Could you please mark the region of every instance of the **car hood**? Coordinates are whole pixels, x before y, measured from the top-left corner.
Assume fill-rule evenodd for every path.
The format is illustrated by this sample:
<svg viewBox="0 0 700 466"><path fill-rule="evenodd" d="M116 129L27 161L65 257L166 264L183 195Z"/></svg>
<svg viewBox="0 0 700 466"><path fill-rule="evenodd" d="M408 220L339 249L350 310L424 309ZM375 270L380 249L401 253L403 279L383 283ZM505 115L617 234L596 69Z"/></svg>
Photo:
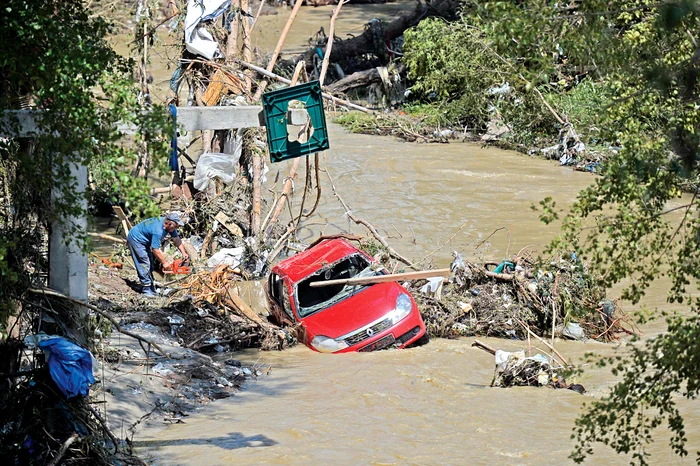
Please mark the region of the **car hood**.
<svg viewBox="0 0 700 466"><path fill-rule="evenodd" d="M301 319L302 322L310 336L323 335L333 338L337 338L352 332L381 318L395 308L397 296L402 293L411 295L396 282L374 284L366 287L358 293L321 311Z"/></svg>

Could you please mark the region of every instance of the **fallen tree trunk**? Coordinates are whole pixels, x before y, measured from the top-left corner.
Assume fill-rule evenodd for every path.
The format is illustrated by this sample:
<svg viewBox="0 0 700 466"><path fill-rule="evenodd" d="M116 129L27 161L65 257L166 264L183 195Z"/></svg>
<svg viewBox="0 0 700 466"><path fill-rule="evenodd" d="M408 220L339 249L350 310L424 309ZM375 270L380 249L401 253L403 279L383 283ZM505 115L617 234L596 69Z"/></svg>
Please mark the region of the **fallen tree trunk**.
<svg viewBox="0 0 700 466"><path fill-rule="evenodd" d="M327 89L334 94L339 94L346 93L348 90L359 87L365 87L371 84L382 82L382 78L378 68L376 67L366 70L356 72L346 77L327 86ZM402 73L405 69L405 64L399 63L396 70L398 73Z"/></svg>
<svg viewBox="0 0 700 466"><path fill-rule="evenodd" d="M437 0L429 4L419 2L413 11L398 18L387 25L382 37L389 41L397 38L403 35L404 31L418 24L422 19L433 16L444 17L448 19L456 18L458 7L462 4L454 0ZM367 28L361 35L347 40L335 40L330 59L331 62L337 62L360 55L372 53L379 56L385 55L384 51L375 51L375 40L374 33L371 28ZM304 60L308 66L312 66L317 46L313 46L302 54L292 59L292 63Z"/></svg>

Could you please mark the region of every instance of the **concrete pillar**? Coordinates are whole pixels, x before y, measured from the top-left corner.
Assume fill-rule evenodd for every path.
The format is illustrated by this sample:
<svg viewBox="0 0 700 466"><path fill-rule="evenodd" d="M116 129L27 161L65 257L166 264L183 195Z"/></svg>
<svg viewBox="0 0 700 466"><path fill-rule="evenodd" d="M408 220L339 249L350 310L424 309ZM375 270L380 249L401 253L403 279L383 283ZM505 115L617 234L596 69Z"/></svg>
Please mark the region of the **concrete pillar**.
<svg viewBox="0 0 700 466"><path fill-rule="evenodd" d="M80 246L70 234L71 224L85 232L87 228L87 217L70 217L63 219L63 224L56 222L52 223L49 241L49 287L70 297L83 301L87 301L88 293L88 258L87 253L82 251ZM76 189L81 193L85 192L87 184L87 166L71 165L71 175L77 180ZM81 207L85 212L87 208L87 200L81 196ZM59 192L54 191L54 196Z"/></svg>

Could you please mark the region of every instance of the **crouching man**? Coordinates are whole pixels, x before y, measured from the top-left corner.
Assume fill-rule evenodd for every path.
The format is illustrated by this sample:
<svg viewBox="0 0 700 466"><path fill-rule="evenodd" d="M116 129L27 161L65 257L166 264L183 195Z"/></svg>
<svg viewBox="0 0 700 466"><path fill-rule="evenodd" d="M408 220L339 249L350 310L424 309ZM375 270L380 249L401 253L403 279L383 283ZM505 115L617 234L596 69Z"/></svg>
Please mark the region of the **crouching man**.
<svg viewBox="0 0 700 466"><path fill-rule="evenodd" d="M180 251L184 260L188 260L188 256L176 229L184 224L178 213L174 212L161 217L156 217L147 219L134 226L128 234L127 242L140 281L143 286L141 293L149 297L157 296L153 275L154 265L154 256L160 261L164 269L170 268L172 263L167 260L161 249L162 241L169 234L175 245Z"/></svg>

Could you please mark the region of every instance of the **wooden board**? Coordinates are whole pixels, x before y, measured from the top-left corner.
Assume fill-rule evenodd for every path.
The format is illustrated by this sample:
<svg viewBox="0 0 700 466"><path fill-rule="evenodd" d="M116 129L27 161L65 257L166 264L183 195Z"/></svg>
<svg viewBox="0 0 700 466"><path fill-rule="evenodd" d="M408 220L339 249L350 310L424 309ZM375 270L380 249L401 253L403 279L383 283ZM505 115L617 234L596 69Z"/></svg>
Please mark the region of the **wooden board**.
<svg viewBox="0 0 700 466"><path fill-rule="evenodd" d="M225 213L220 211L214 218L216 220L232 234L239 237L243 237L243 233L240 227L229 218Z"/></svg>
<svg viewBox="0 0 700 466"><path fill-rule="evenodd" d="M123 211L121 207L117 206L113 206L113 210L119 219L121 223L122 227L124 231L124 235L127 236L130 230L133 226L126 215Z"/></svg>
<svg viewBox="0 0 700 466"><path fill-rule="evenodd" d="M265 123L262 106L207 106L203 107L177 107L177 125L185 130L219 130L237 128L264 127ZM31 137L43 133L43 129L38 126L37 121L40 110L10 110L0 111L0 137ZM290 125L299 126L305 124L308 119L308 112L304 109L290 109L287 116ZM121 122L115 126L122 134L136 134L140 132L134 124Z"/></svg>
<svg viewBox="0 0 700 466"><path fill-rule="evenodd" d="M233 290L231 286L226 286L226 292L225 299L229 305L240 312L243 316L256 323L262 327L267 328L271 326L271 324L263 320L261 316L256 313L248 304L243 301L237 293Z"/></svg>
<svg viewBox="0 0 700 466"><path fill-rule="evenodd" d="M320 287L341 284L355 284L359 285L379 283L411 280L424 279L441 276L446 277L450 276L451 270L448 268L444 269L421 271L395 274L381 275L369 277L356 278L322 281L314 282L309 284L310 287Z"/></svg>
<svg viewBox="0 0 700 466"><path fill-rule="evenodd" d="M213 106L217 105L223 96L229 93L241 94L242 90L242 84L238 78L220 69L219 68L212 77L208 86L202 98L203 102L208 106Z"/></svg>

